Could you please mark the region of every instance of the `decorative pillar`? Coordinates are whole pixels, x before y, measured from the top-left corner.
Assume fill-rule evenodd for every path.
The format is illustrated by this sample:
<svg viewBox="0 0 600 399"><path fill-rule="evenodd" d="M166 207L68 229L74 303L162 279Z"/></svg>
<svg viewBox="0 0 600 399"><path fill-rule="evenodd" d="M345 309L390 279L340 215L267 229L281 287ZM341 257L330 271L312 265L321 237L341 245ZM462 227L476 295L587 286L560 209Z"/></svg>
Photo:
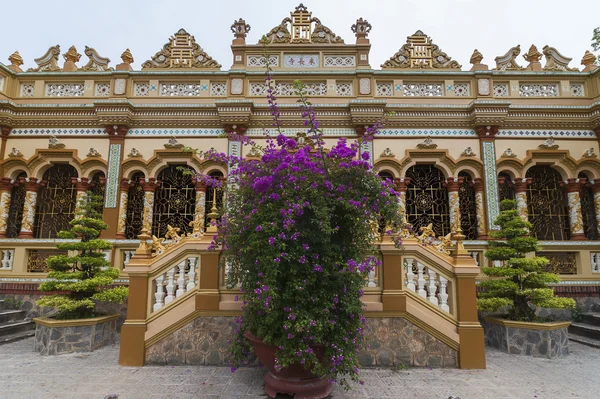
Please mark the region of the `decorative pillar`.
<svg viewBox="0 0 600 399"><path fill-rule="evenodd" d="M125 137L130 127L119 125L114 125L105 127L109 141L108 169L106 177L105 194L103 213L103 220L109 225L107 229L102 231L100 238L115 238L118 229L119 221L119 205L118 201L119 197L120 182L122 177L122 170L121 165L123 158Z"/></svg>
<svg viewBox="0 0 600 399"><path fill-rule="evenodd" d="M206 202L206 186L205 182L194 179L194 181L196 192L195 210L194 221L201 221L202 231L206 230L205 229L204 220L205 216Z"/></svg>
<svg viewBox="0 0 600 399"><path fill-rule="evenodd" d="M495 135L498 131L498 126L478 126L475 129L479 137L484 167L484 180L487 217L487 225L489 230L499 230L499 226L495 225L494 220L499 216L499 199L497 175L496 162Z"/></svg>
<svg viewBox="0 0 600 399"><path fill-rule="evenodd" d="M21 230L17 238L33 238L33 228L35 216L37 193L40 187L46 183L35 178L24 178L25 183L24 186L26 192L25 197Z"/></svg>
<svg viewBox="0 0 600 399"><path fill-rule="evenodd" d="M11 199L11 195L12 189L14 185L9 178L0 178L0 238L6 238L7 221L9 216L9 211Z"/></svg>
<svg viewBox="0 0 600 399"><path fill-rule="evenodd" d="M0 146L0 159L5 161L6 157L6 143L9 135L12 129L11 127L5 126L0 126L0 139L1 137ZM0 176L4 176L4 164L0 162Z"/></svg>
<svg viewBox="0 0 600 399"><path fill-rule="evenodd" d="M586 240L583 223L580 194L581 186L585 179L569 178L566 182L569 215L570 219L570 224L571 240L576 241Z"/></svg>
<svg viewBox="0 0 600 399"><path fill-rule="evenodd" d="M90 186L88 178L79 178L73 177L71 181L73 185L75 185L76 194L76 198L75 217L81 217L84 216L80 214L85 203L87 195L87 191L89 190Z"/></svg>
<svg viewBox="0 0 600 399"><path fill-rule="evenodd" d="M528 221L527 195L527 186L532 183L532 178L516 178L514 182L514 187L516 203L516 207L518 212L520 216L524 221Z"/></svg>
<svg viewBox="0 0 600 399"><path fill-rule="evenodd" d="M482 239L486 239L487 237L485 226L485 218L484 195L484 188L483 179L479 178L474 179L472 184L475 191L476 214L477 222L477 238L481 240Z"/></svg>
<svg viewBox="0 0 600 399"><path fill-rule="evenodd" d="M401 214L403 218L403 222L407 224L406 215L406 208L405 199L406 195L407 187L410 182L410 178L394 178L395 186L395 190L398 192L397 199Z"/></svg>
<svg viewBox="0 0 600 399"><path fill-rule="evenodd" d="M594 207L596 216L597 226L599 234L600 234L600 179L597 179L593 181L592 188L594 196Z"/></svg>
<svg viewBox="0 0 600 399"><path fill-rule="evenodd" d="M449 197L449 209L450 229L453 235L457 232L460 227L461 223L460 213L459 198L459 188L463 181L463 177L449 177L446 183L447 188Z"/></svg>
<svg viewBox="0 0 600 399"><path fill-rule="evenodd" d="M119 212L117 229L116 236L117 239L125 239L125 232L127 215L128 197L130 185L130 181L127 179L121 179L120 186L119 184L120 193Z"/></svg>
<svg viewBox="0 0 600 399"><path fill-rule="evenodd" d="M160 182L158 182L153 178L140 178L140 183L142 184L145 195L144 196L143 228L147 230L151 233L152 229L154 199L155 189L160 186Z"/></svg>

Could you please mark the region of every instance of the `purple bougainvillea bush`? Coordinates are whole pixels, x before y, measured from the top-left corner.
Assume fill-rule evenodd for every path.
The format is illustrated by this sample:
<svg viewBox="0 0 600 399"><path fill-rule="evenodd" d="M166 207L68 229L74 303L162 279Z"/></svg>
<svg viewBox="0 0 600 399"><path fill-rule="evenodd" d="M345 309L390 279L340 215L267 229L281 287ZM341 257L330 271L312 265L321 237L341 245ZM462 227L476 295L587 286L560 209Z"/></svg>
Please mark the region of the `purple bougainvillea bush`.
<svg viewBox="0 0 600 399"><path fill-rule="evenodd" d="M230 169L225 191L225 207L212 247L222 249L222 267L226 267L228 287L240 286L243 314L238 320L239 328L231 346L233 370L253 359L251 346L243 334L248 331L277 348L276 364L279 369L298 363L347 387L350 380L359 381L357 354L363 344L363 335L366 328L361 299L368 272L379 265L376 248L373 243L379 225L396 232L402 222L392 181L380 179L374 172L369 161L370 153L360 151L361 142L373 138L381 124L369 127L360 139L350 142L341 137L332 148L326 149L321 130L311 103L307 100L303 83L294 82L305 127L306 139L300 140L283 135L270 73L267 73L268 99L275 126L266 132L266 145L259 146L247 137L229 133L229 140L238 140L262 154L259 160L225 156L214 151L199 152L203 158L228 164ZM310 345L321 344L327 349L323 363L318 361ZM210 186L221 184L207 176L200 176Z"/></svg>

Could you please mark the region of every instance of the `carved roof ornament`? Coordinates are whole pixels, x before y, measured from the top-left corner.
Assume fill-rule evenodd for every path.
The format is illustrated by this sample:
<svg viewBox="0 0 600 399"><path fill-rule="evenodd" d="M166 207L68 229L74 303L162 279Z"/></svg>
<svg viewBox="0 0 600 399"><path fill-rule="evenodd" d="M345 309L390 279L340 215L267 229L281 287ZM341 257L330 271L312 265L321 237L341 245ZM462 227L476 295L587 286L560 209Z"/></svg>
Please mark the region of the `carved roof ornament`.
<svg viewBox="0 0 600 399"><path fill-rule="evenodd" d="M542 58L543 54L539 52L536 46L532 44L527 53L523 55L524 59L529 62L529 63L526 69L534 71L541 71L542 69L540 62L541 58Z"/></svg>
<svg viewBox="0 0 600 399"><path fill-rule="evenodd" d="M581 61L581 63L584 67L583 72L586 72L594 70L599 66L595 65L596 60L596 56L588 50L587 49Z"/></svg>
<svg viewBox="0 0 600 399"><path fill-rule="evenodd" d="M395 156L390 149L391 148L387 148L381 153L380 158L394 158Z"/></svg>
<svg viewBox="0 0 600 399"><path fill-rule="evenodd" d="M221 68L221 65L214 60L196 43L195 38L183 29L180 29L177 33L170 37L169 42L164 45L162 49L153 56L152 59L147 61L142 64L142 68Z"/></svg>
<svg viewBox="0 0 600 399"><path fill-rule="evenodd" d="M8 157L23 157L23 155L19 149L13 147L11 151L8 153Z"/></svg>
<svg viewBox="0 0 600 399"><path fill-rule="evenodd" d="M65 148L65 144L61 143L57 137L53 135L51 137L50 135L48 147L50 149L60 149Z"/></svg>
<svg viewBox="0 0 600 399"><path fill-rule="evenodd" d="M267 43L280 43L302 44L313 43L344 44L343 39L338 36L327 27L323 25L318 18L312 17L312 13L301 3L291 14L291 18L288 17L282 20L281 24L275 27L265 35Z"/></svg>
<svg viewBox="0 0 600 399"><path fill-rule="evenodd" d="M142 155L140 151L135 148L132 148L129 154L128 153L128 157L142 157Z"/></svg>
<svg viewBox="0 0 600 399"><path fill-rule="evenodd" d="M230 26L231 30L236 38L245 39L248 33L251 29L251 26L245 22L245 20L241 18L238 19L240 20L234 21L234 23Z"/></svg>
<svg viewBox="0 0 600 399"><path fill-rule="evenodd" d="M546 63L543 70L552 71L578 71L578 68L570 68L568 65L572 59L564 56L553 47L547 45L543 47L543 53L546 59Z"/></svg>
<svg viewBox="0 0 600 399"><path fill-rule="evenodd" d="M116 66L116 70L125 70L130 71L134 69L130 65L133 64L134 60L133 56L129 49L128 48L121 54L121 58L123 62L117 65Z"/></svg>
<svg viewBox="0 0 600 399"><path fill-rule="evenodd" d="M544 143L539 145L538 148L543 149L555 150L559 148L559 146L560 145L556 144L555 139L551 136L547 139L546 139Z"/></svg>
<svg viewBox="0 0 600 399"><path fill-rule="evenodd" d="M46 72L60 71L61 69L58 65L58 61L60 53L60 46L56 45L49 48L47 51L42 57L34 59L34 60L38 66L37 68L28 68L27 72Z"/></svg>
<svg viewBox="0 0 600 399"><path fill-rule="evenodd" d="M474 65L479 64L480 64L484 57L483 56L477 49L475 49L470 59L470 63Z"/></svg>
<svg viewBox="0 0 600 399"><path fill-rule="evenodd" d="M114 69L108 67L109 62L110 64L110 59L105 57L100 56L95 49L85 46L85 54L89 59L87 64L78 70L85 71L110 71Z"/></svg>
<svg viewBox="0 0 600 399"><path fill-rule="evenodd" d="M517 157L516 153L513 152L511 148L509 148L505 150L501 156L501 158L515 158Z"/></svg>
<svg viewBox="0 0 600 399"><path fill-rule="evenodd" d="M8 57L8 59L11 63L11 65L7 67L13 71L16 72L23 72L20 66L24 64L23 60L18 51L16 51Z"/></svg>
<svg viewBox="0 0 600 399"><path fill-rule="evenodd" d="M421 69L460 69L462 66L450 58L446 53L441 51L437 45L432 43L431 38L419 30L415 34L407 37L407 42L402 46L398 52L382 65L382 68L398 68Z"/></svg>
<svg viewBox="0 0 600 399"><path fill-rule="evenodd" d="M421 143L417 144L417 148L422 149L435 149L437 148L437 144L433 143L433 141L430 136L427 136L425 140Z"/></svg>
<svg viewBox="0 0 600 399"><path fill-rule="evenodd" d="M363 20L362 16L361 19L360 17L356 22L356 23L351 26L351 29L357 38L366 38L370 32L372 28L372 26L367 20Z"/></svg>
<svg viewBox="0 0 600 399"><path fill-rule="evenodd" d="M593 148L589 148L583 153L582 158L596 158L597 156L595 153Z"/></svg>
<svg viewBox="0 0 600 399"><path fill-rule="evenodd" d="M519 66L516 61L516 57L520 54L521 51L520 44L508 50L506 54L499 56L495 58L496 66L495 70L505 71L518 70L522 70L526 68Z"/></svg>
<svg viewBox="0 0 600 399"><path fill-rule="evenodd" d="M466 147L461 154L461 157L472 157L477 156L471 147Z"/></svg>
<svg viewBox="0 0 600 399"><path fill-rule="evenodd" d="M180 149L184 147L183 144L179 143L177 139L173 136L169 139L169 140L167 144L163 144L166 149Z"/></svg>
<svg viewBox="0 0 600 399"><path fill-rule="evenodd" d="M88 157L101 157L101 155L96 149L92 148L90 148L88 153L87 156Z"/></svg>

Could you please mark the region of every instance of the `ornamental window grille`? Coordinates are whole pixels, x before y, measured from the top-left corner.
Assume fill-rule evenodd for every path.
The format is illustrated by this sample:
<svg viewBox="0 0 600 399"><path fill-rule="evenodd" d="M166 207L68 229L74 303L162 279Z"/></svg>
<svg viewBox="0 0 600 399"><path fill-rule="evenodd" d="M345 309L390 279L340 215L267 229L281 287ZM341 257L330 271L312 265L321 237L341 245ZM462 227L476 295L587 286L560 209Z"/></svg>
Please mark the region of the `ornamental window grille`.
<svg viewBox="0 0 600 399"><path fill-rule="evenodd" d="M223 204L223 189L207 186L206 191L205 214L205 226L208 226L211 219L208 215L215 209L219 216L216 220L220 220L220 216L222 215L224 209ZM222 172L218 171L214 171L208 174L213 178L224 179Z"/></svg>
<svg viewBox="0 0 600 399"><path fill-rule="evenodd" d="M475 195L475 190L473 186L473 179L467 172L460 172L458 176L464 178L459 188L459 198L460 218L461 228L467 240L476 240L478 235L477 232L477 213Z"/></svg>
<svg viewBox="0 0 600 399"><path fill-rule="evenodd" d="M11 197L7 221L7 227L6 234L7 238L16 238L21 231L23 212L26 191L24 185L21 181L28 176L22 171L15 180L17 183L13 188L11 192Z"/></svg>
<svg viewBox="0 0 600 399"><path fill-rule="evenodd" d="M180 229L179 234L184 234L191 231L189 224L194 219L195 211L195 200L196 194L195 185L192 180L196 172L186 165L177 165L173 164L162 170L158 176L161 185L155 190L153 219L152 224L152 234L158 237L164 237L167 231L168 226ZM186 172L188 170L193 173Z"/></svg>
<svg viewBox="0 0 600 399"><path fill-rule="evenodd" d="M145 195L143 185L139 180L145 177L143 173L139 172L133 175L128 193L128 198L126 214L125 235L125 239L136 239L141 232L143 227L144 199Z"/></svg>
<svg viewBox="0 0 600 399"><path fill-rule="evenodd" d="M38 192L34 228L34 238L56 238L58 233L62 230L67 230L70 228L69 223L74 217L76 202L76 191L75 186L72 182L72 177L78 177L78 173L73 166L66 164L58 164L53 166L44 173L42 180L46 182L45 186L41 187Z"/></svg>
<svg viewBox="0 0 600 399"><path fill-rule="evenodd" d="M506 199L515 200L515 195L514 186L512 182L512 178L508 174L504 172L500 172L498 176L499 200L501 201Z"/></svg>
<svg viewBox="0 0 600 399"><path fill-rule="evenodd" d="M562 179L560 174L555 170L549 166L536 165L529 169L525 177L532 178L532 182L527 189L527 204L529 219L533 226L533 232L536 237L541 240L570 240L569 216L567 208L567 199L566 194L561 186Z"/></svg>
<svg viewBox="0 0 600 399"><path fill-rule="evenodd" d="M580 191L580 196L581 208L584 230L587 240L598 240L598 231L596 215L594 203L594 194L590 184L587 183L582 185ZM590 180L586 174L581 171L578 175L579 180L585 178L588 183Z"/></svg>
<svg viewBox="0 0 600 399"><path fill-rule="evenodd" d="M95 173L92 177L91 182L91 189L89 190L92 194L100 197L104 200L105 192L105 176L104 172L100 172ZM103 210L104 202L102 199L99 204L96 210L98 213L102 214Z"/></svg>
<svg viewBox="0 0 600 399"><path fill-rule="evenodd" d="M544 268L545 272L560 274L577 274L576 252L536 252L536 256L546 257L550 261Z"/></svg>
<svg viewBox="0 0 600 399"><path fill-rule="evenodd" d="M418 232L420 228L431 224L437 236L445 236L450 232L449 213L449 201L448 192L444 185L446 178L442 172L433 165L415 165L407 170L406 177L411 178L410 183L407 188L406 199L406 221L413 226L413 229Z"/></svg>
<svg viewBox="0 0 600 399"><path fill-rule="evenodd" d="M63 255L68 255L68 251L53 249L28 249L27 268L27 273L47 273L49 270L47 264L47 259L54 256Z"/></svg>

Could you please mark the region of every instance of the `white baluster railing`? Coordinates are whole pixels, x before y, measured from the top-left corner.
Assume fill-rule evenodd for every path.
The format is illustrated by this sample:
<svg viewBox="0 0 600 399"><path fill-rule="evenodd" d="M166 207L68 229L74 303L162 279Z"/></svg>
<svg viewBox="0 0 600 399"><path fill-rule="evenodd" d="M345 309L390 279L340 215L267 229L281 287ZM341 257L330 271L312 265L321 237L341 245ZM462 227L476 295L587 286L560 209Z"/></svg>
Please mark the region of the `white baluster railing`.
<svg viewBox="0 0 600 399"><path fill-rule="evenodd" d="M154 279L155 289L152 309L154 313L163 307L175 301L186 293L194 289L198 284L198 277L199 257L190 257L183 260L171 268Z"/></svg>
<svg viewBox="0 0 600 399"><path fill-rule="evenodd" d="M125 268L130 261L135 252L135 250L126 250L124 251L123 252L123 268Z"/></svg>
<svg viewBox="0 0 600 399"><path fill-rule="evenodd" d="M405 285L407 289L417 294L435 306L446 312L450 313L450 307L448 303L449 296L448 289L449 280L434 269L423 264L418 260L411 258L405 258L403 262L404 266ZM416 275L414 269L416 269Z"/></svg>
<svg viewBox="0 0 600 399"><path fill-rule="evenodd" d="M600 253L591 253L591 264L592 272L595 273L600 273Z"/></svg>
<svg viewBox="0 0 600 399"><path fill-rule="evenodd" d="M471 251L473 252L468 252L469 256L470 256L474 259L477 266L480 266L480 260L479 262L480 256L480 252L476 251Z"/></svg>
<svg viewBox="0 0 600 399"><path fill-rule="evenodd" d="M2 252L2 259L0 265L0 270L12 270L13 261L14 257L14 249L4 249L0 252Z"/></svg>

